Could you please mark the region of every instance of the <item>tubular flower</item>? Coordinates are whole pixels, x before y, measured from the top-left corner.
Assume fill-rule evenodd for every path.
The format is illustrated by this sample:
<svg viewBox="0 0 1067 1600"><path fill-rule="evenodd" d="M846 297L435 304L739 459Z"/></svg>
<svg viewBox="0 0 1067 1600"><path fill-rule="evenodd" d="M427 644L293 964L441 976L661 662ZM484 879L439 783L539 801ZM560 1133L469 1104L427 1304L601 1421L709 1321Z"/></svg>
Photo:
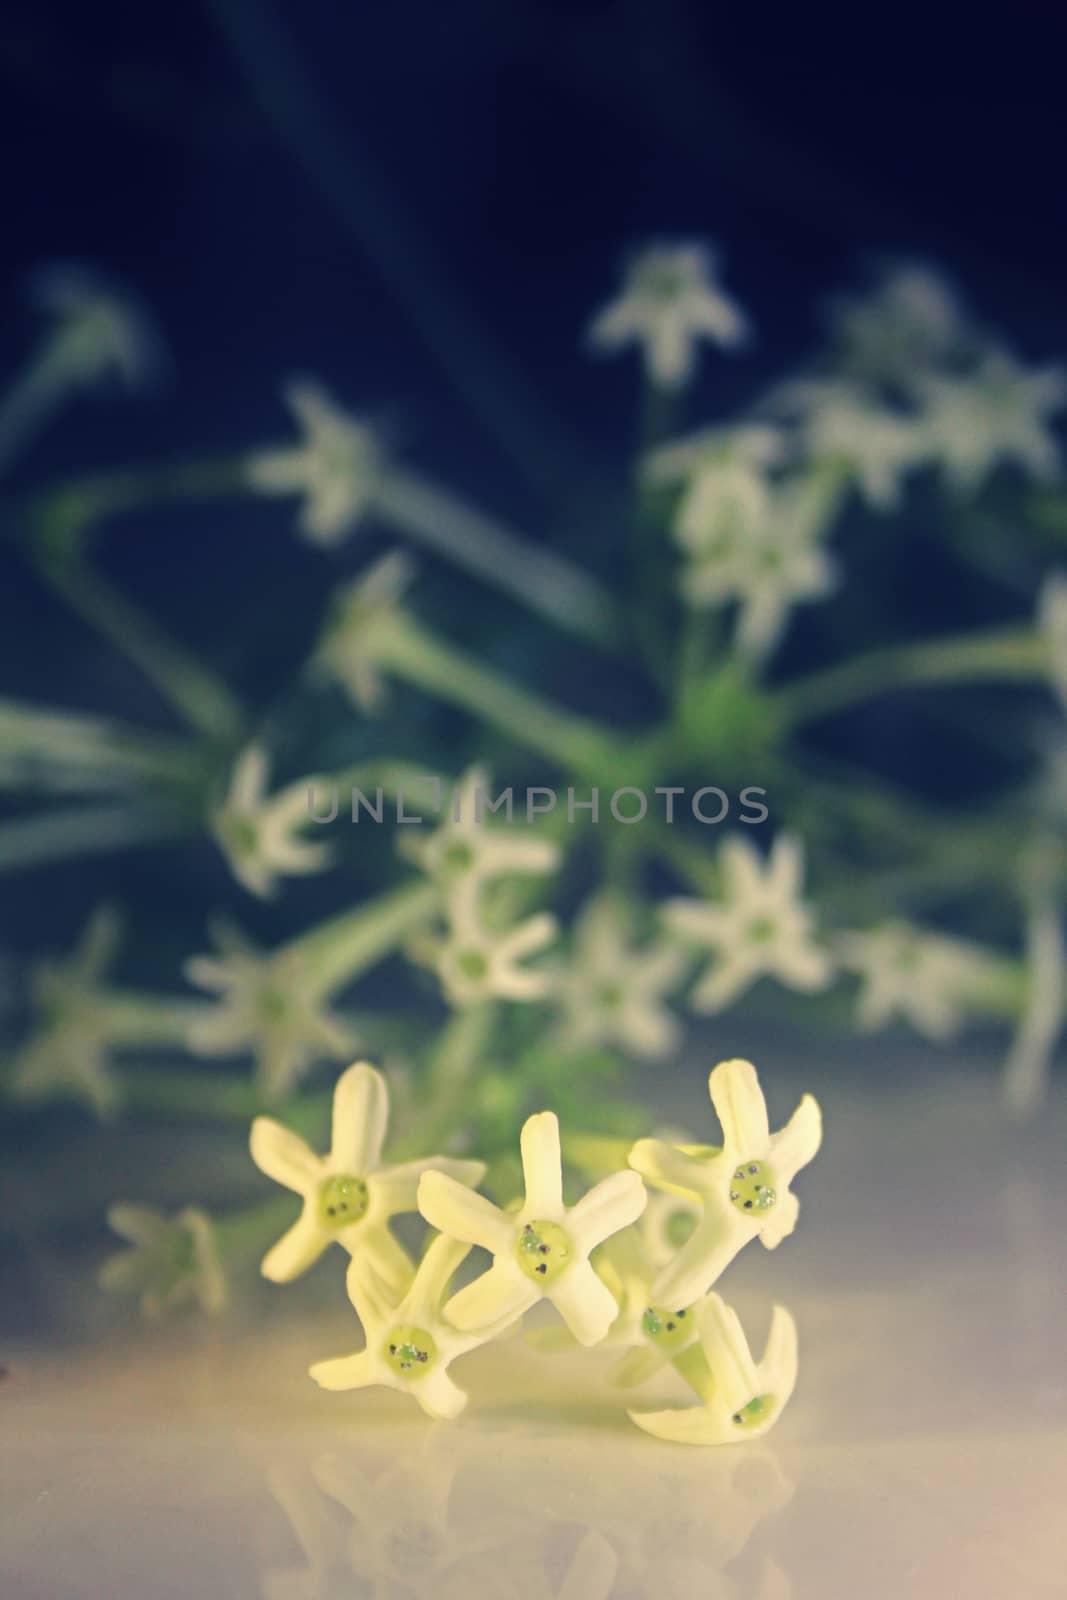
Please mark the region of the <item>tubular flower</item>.
<svg viewBox="0 0 1067 1600"><path fill-rule="evenodd" d="M775 1135L770 1133L766 1105L753 1065L737 1058L720 1063L709 1076L709 1092L723 1132L723 1147L674 1146L655 1139L639 1139L630 1153L630 1165L655 1187L697 1198L702 1208L701 1220L676 1256L662 1268L651 1288L655 1303L687 1307L707 1292L737 1253L755 1236L768 1248L774 1248L795 1229L800 1204L789 1188L797 1173L814 1158L822 1140L821 1112L813 1096L805 1095L787 1125Z"/></svg>
<svg viewBox="0 0 1067 1600"><path fill-rule="evenodd" d="M431 1157L390 1167L382 1165L381 1156L388 1119L388 1090L382 1075L367 1063L356 1063L340 1075L334 1092L331 1145L327 1156L318 1156L303 1140L275 1120L259 1116L252 1124L250 1145L253 1161L268 1177L299 1194L304 1202L300 1217L265 1256L260 1270L273 1282L289 1282L304 1273L333 1242L373 1268L391 1292L404 1293L412 1270L406 1254L387 1226L390 1217L415 1210L419 1177L432 1168L448 1174L457 1187L479 1182L485 1170L483 1162Z"/></svg>
<svg viewBox="0 0 1067 1600"><path fill-rule="evenodd" d="M403 551L392 551L373 563L362 576L339 590L313 661L316 670L339 683L357 708L371 716L381 709L385 692L382 673L382 657L387 654L391 636L405 621L401 602L415 575L415 563Z"/></svg>
<svg viewBox="0 0 1067 1600"><path fill-rule="evenodd" d="M332 853L326 845L299 838L300 831L311 825L307 798L309 788L320 781L313 775L270 796L268 792L269 774L268 756L262 744L250 744L236 761L226 802L211 816L211 829L237 880L252 893L266 898L274 893L280 876L311 874L322 870L331 863Z"/></svg>
<svg viewBox="0 0 1067 1600"><path fill-rule="evenodd" d="M310 984L305 962L299 950L283 948L272 955L259 952L238 930L221 924L214 929L221 956L196 956L186 963L185 972L191 983L220 996L215 1010L189 1027L189 1048L205 1056L226 1056L249 1051L256 1057L259 1077L265 1093L272 1099L284 1098L317 1061L342 1059L351 1054L353 1041L345 1024L329 1011L323 998Z"/></svg>
<svg viewBox="0 0 1067 1600"><path fill-rule="evenodd" d="M304 435L301 445L259 452L248 460L245 471L250 485L268 495L302 494L305 501L299 520L300 531L309 542L325 547L340 544L372 508L383 472L383 452L373 432L335 405L325 387L304 378L287 384L284 397Z"/></svg>
<svg viewBox="0 0 1067 1600"><path fill-rule="evenodd" d="M693 991L689 1001L695 1010L715 1013L732 1003L760 977L768 974L789 987L807 992L821 989L829 982L832 970L829 955L814 942L811 913L800 897L803 868L803 849L795 835L779 834L765 863L751 845L740 839L728 839L720 849L724 894L723 900L712 903L691 899L675 899L666 903L666 924L687 943L708 948L715 960Z"/></svg>
<svg viewBox="0 0 1067 1600"><path fill-rule="evenodd" d="M840 965L860 973L861 987L856 1013L857 1026L868 1031L885 1026L897 1013L907 1019L918 1032L933 1040L945 1040L960 1028L971 1000L979 995L995 964L979 945L930 933L902 922L888 922L870 930L840 936Z"/></svg>
<svg viewBox="0 0 1067 1600"><path fill-rule="evenodd" d="M348 1294L364 1328L365 1348L354 1355L318 1362L309 1369L310 1376L326 1390L346 1390L383 1385L411 1395L429 1416L451 1420L463 1410L468 1398L447 1373L451 1361L496 1337L513 1319L508 1317L467 1332L459 1332L442 1314L441 1301L457 1268L468 1255L471 1246L438 1236L430 1245L402 1299L390 1294L373 1269L354 1257L346 1278Z"/></svg>
<svg viewBox="0 0 1067 1600"><path fill-rule="evenodd" d="M491 1268L450 1300L444 1314L458 1328L466 1332L496 1322L512 1322L543 1297L553 1302L579 1344L593 1346L604 1337L619 1311L615 1299L588 1261L591 1251L612 1234L634 1222L644 1209L647 1195L637 1173L619 1172L593 1187L573 1208L563 1205L559 1123L553 1112L532 1115L523 1126L520 1139L525 1197L517 1212L505 1212L442 1173L429 1172L420 1180L418 1202L423 1216L448 1237L484 1247L495 1257Z"/></svg>
<svg viewBox="0 0 1067 1600"><path fill-rule="evenodd" d="M696 1312L701 1348L708 1372L697 1379L702 1405L648 1412L629 1411L634 1424L656 1437L675 1442L712 1445L746 1442L761 1435L774 1425L792 1395L797 1375L797 1334L792 1316L782 1306L775 1306L763 1360L754 1362L738 1316L717 1294L710 1294Z"/></svg>
<svg viewBox="0 0 1067 1600"><path fill-rule="evenodd" d="M633 342L641 346L648 378L664 389L681 389L691 380L695 368L697 344L703 338L730 350L744 342L749 332L748 320L737 304L715 283L719 263L715 252L700 244L650 245L629 264L620 294L599 312L590 326L589 337L595 348L610 352Z"/></svg>
<svg viewBox="0 0 1067 1600"><path fill-rule="evenodd" d="M450 893L460 886L479 885L508 874L534 875L551 872L558 866L562 853L550 840L530 836L521 830L488 827L484 817L489 781L485 768L472 767L458 783L450 801L446 821L424 838L403 838L403 853Z"/></svg>

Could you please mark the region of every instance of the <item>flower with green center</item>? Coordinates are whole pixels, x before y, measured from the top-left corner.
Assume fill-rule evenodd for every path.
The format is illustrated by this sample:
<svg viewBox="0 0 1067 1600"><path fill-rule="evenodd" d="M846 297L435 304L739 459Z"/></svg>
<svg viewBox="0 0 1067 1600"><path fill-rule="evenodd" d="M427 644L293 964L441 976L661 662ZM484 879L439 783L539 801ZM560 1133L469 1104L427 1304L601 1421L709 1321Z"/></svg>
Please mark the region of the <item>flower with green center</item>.
<svg viewBox="0 0 1067 1600"><path fill-rule="evenodd" d="M661 1269L652 1286L653 1301L687 1307L706 1293L737 1253L755 1236L772 1250L795 1229L800 1204L789 1188L797 1173L812 1160L821 1143L821 1112L813 1096L805 1095L787 1125L775 1135L770 1133L766 1106L754 1066L745 1060L729 1060L718 1064L709 1077L710 1096L722 1127L723 1147L677 1146L655 1139L639 1139L630 1153L630 1165L655 1187L692 1197L701 1207L701 1219L683 1247Z"/></svg>
<svg viewBox="0 0 1067 1600"><path fill-rule="evenodd" d="M754 1362L738 1316L717 1294L710 1294L695 1311L702 1360L690 1364L687 1376L701 1398L701 1405L647 1412L629 1411L630 1418L646 1432L668 1441L697 1444L725 1444L746 1442L765 1433L773 1426L791 1397L797 1377L797 1339L794 1319L782 1306L775 1306L763 1360Z"/></svg>
<svg viewBox="0 0 1067 1600"><path fill-rule="evenodd" d="M907 1020L920 1033L936 1042L949 1038L960 1028L970 1006L979 1000L997 966L990 954L977 944L940 935L900 921L890 921L866 931L841 934L837 941L840 966L858 972L861 984L856 1013L857 1025L866 1032L886 1026L897 1014Z"/></svg>
<svg viewBox="0 0 1067 1600"><path fill-rule="evenodd" d="M842 378L805 379L782 386L773 402L783 413L797 418L802 451L807 459L843 468L850 482L873 509L887 513L899 507L903 479L929 459L930 446L924 429L913 415L893 408L878 400L865 385Z"/></svg>
<svg viewBox="0 0 1067 1600"><path fill-rule="evenodd" d="M609 1381L622 1389L645 1382L686 1351L697 1339L696 1319L690 1307L656 1303L652 1297L652 1286L656 1276L656 1265L650 1257L637 1229L617 1233L596 1252L595 1269L619 1306L618 1313L602 1343L604 1348L623 1352L609 1374ZM562 1329L540 1328L527 1337L538 1349L560 1348L562 1340L547 1335L564 1333Z"/></svg>
<svg viewBox="0 0 1067 1600"><path fill-rule="evenodd" d="M893 389L909 391L921 374L966 355L975 335L953 287L944 277L921 262L904 261L884 269L876 290L859 296L840 296L831 307L835 367L869 383L890 385Z"/></svg>
<svg viewBox="0 0 1067 1600"><path fill-rule="evenodd" d="M406 623L402 600L413 579L416 565L404 551L391 551L373 563L360 577L340 589L334 596L322 636L313 659L313 667L318 673L339 683L357 708L369 716L377 713L385 700L381 666L394 633Z"/></svg>
<svg viewBox="0 0 1067 1600"><path fill-rule="evenodd" d="M630 262L620 294L599 312L589 328L589 338L595 349L612 352L632 342L641 345L647 375L654 384L668 391L684 388L694 375L697 343L704 338L726 349L736 348L749 336L748 320L738 306L717 284L718 258L714 251L701 244L650 245Z"/></svg>
<svg viewBox="0 0 1067 1600"><path fill-rule="evenodd" d="M516 1211L504 1211L439 1172L428 1172L419 1183L418 1205L423 1216L446 1236L486 1248L494 1258L492 1267L451 1299L445 1309L446 1317L462 1330L472 1330L500 1320L510 1324L543 1297L551 1300L580 1344L590 1346L602 1340L619 1311L615 1299L589 1263L590 1252L605 1239L636 1220L646 1206L646 1192L635 1172L619 1172L599 1183L571 1208L563 1204L559 1123L553 1112L532 1115L523 1126L520 1143L526 1197Z"/></svg>
<svg viewBox="0 0 1067 1600"><path fill-rule="evenodd" d="M308 805L308 793L322 780L312 775L269 795L269 760L262 745L254 743L246 748L235 764L227 797L210 819L211 831L238 881L252 893L265 898L274 894L279 876L312 874L326 869L333 856L328 846L299 838L300 833L313 825Z"/></svg>
<svg viewBox="0 0 1067 1600"><path fill-rule="evenodd" d="M1063 470L1060 449L1050 419L1067 405L1067 380L1059 366L1028 371L1004 349L991 348L974 370L964 375L923 374L915 385L922 407L920 420L931 454L949 480L961 492L976 493L999 463L1010 462L1036 480L1053 480Z"/></svg>
<svg viewBox="0 0 1067 1600"><path fill-rule="evenodd" d="M146 1207L120 1203L108 1211L109 1226L133 1247L110 1258L100 1270L99 1281L105 1289L139 1294L142 1314L154 1319L195 1302L209 1315L221 1311L226 1303L227 1287L212 1223L204 1211L189 1206L170 1219Z"/></svg>
<svg viewBox="0 0 1067 1600"><path fill-rule="evenodd" d="M285 947L271 955L260 952L236 929L220 922L213 931L222 955L193 957L185 964L186 975L192 983L219 996L218 1004L208 1015L194 1022L188 1030L189 1048L204 1056L228 1056L250 1052L256 1057L259 1081L269 1099L282 1099L318 1061L339 1061L352 1054L353 1040L344 1022L329 1010L324 998L312 981L302 952Z"/></svg>
<svg viewBox="0 0 1067 1600"><path fill-rule="evenodd" d="M347 1276L347 1290L365 1331L365 1349L353 1355L319 1362L310 1368L310 1376L326 1390L347 1390L382 1385L410 1394L431 1417L453 1419L466 1406L467 1396L447 1373L451 1361L496 1337L513 1319L500 1317L478 1328L460 1332L442 1314L441 1303L453 1275L469 1252L470 1246L440 1236L431 1243L408 1287L399 1298L361 1257L354 1258Z"/></svg>
<svg viewBox="0 0 1067 1600"><path fill-rule="evenodd" d="M332 1243L340 1244L351 1256L372 1267L392 1292L403 1293L411 1276L410 1261L388 1227L390 1217L415 1210L419 1178L430 1169L449 1174L458 1185L478 1183L486 1170L482 1162L431 1157L394 1166L382 1165L381 1156L389 1113L388 1090L383 1076L367 1063L356 1063L340 1075L334 1092L331 1145L327 1156L318 1156L303 1140L275 1120L259 1116L252 1124L250 1147L254 1162L268 1177L299 1194L304 1202L300 1218L264 1257L261 1271L274 1282L288 1282L305 1272Z"/></svg>
<svg viewBox="0 0 1067 1600"><path fill-rule="evenodd" d="M490 826L485 818L486 805L492 801L487 770L476 765L460 778L448 803L448 814L440 827L423 837L404 836L401 841L401 852L450 893L458 886L482 885L511 874L534 875L552 872L559 864L562 852L551 841L533 836L525 826Z"/></svg>
<svg viewBox="0 0 1067 1600"><path fill-rule="evenodd" d="M493 997L526 1003L546 997L554 979L549 969L532 969L522 964L550 944L558 934L558 920L549 912L536 913L511 928L499 931L487 926L483 918L479 883L466 881L456 884L445 901L446 933L424 936L411 947L415 957L435 969L448 1001L456 1007L474 1006Z"/></svg>
<svg viewBox="0 0 1067 1600"><path fill-rule="evenodd" d="M724 894L721 900L710 903L693 899L675 899L667 902L663 912L669 928L693 947L706 947L715 958L709 971L692 992L690 1003L696 1011L716 1012L731 1004L761 976L771 976L789 987L807 992L821 989L830 981L832 969L829 955L814 942L811 913L800 897L803 874L803 849L794 835L778 834L766 862L746 840L728 839L719 850Z"/></svg>
<svg viewBox="0 0 1067 1600"><path fill-rule="evenodd" d="M642 1060L660 1059L677 1046L680 1029L664 998L680 984L688 964L682 951L662 939L638 946L631 938L632 917L628 903L620 896L606 891L585 904L575 922L570 957L559 973L553 994L561 1009L560 1038L567 1047L615 1046Z"/></svg>
<svg viewBox="0 0 1067 1600"><path fill-rule="evenodd" d="M676 544L694 559L720 559L744 545L754 531L765 525L771 508L770 471L781 463L787 446L782 431L768 424L748 424L729 427L714 427L658 448L647 457L644 470L650 484L679 482L683 485L672 527Z"/></svg>
<svg viewBox="0 0 1067 1600"><path fill-rule="evenodd" d="M303 433L303 442L297 446L258 452L246 464L246 477L254 489L269 495L304 495L304 504L299 519L299 530L308 541L323 547L340 545L372 508L382 478L384 463L380 443L372 431L339 408L322 385L306 379L287 384L284 397Z"/></svg>
<svg viewBox="0 0 1067 1600"><path fill-rule="evenodd" d="M69 1094L87 1104L100 1117L110 1116L117 1109L120 1093L109 1068L108 1056L113 1036L107 995L100 983L112 962L120 936L119 918L111 907L101 907L94 913L67 961L42 963L33 973L31 987L36 1017L34 1032L14 1057L11 1083L14 1095L31 1101Z"/></svg>

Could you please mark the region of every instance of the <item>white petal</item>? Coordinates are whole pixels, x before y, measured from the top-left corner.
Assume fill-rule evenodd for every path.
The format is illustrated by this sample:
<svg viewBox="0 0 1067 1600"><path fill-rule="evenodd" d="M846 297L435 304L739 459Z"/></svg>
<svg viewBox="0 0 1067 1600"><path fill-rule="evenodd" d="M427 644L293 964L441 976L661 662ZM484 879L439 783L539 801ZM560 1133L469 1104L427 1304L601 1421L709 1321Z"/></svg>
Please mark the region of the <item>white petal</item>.
<svg viewBox="0 0 1067 1600"><path fill-rule="evenodd" d="M260 1265L263 1276L276 1283L289 1282L302 1274L318 1259L330 1241L318 1225L310 1207L306 1207L297 1221L268 1252Z"/></svg>
<svg viewBox="0 0 1067 1600"><path fill-rule="evenodd" d="M367 1350L349 1356L324 1360L309 1367L309 1376L325 1390L342 1391L371 1386L380 1381L376 1364Z"/></svg>
<svg viewBox="0 0 1067 1600"><path fill-rule="evenodd" d="M299 1136L273 1119L261 1116L253 1120L250 1136L250 1149L253 1161L262 1172L276 1182L302 1195L318 1185L322 1178L324 1169L322 1161Z"/></svg>
<svg viewBox="0 0 1067 1600"><path fill-rule="evenodd" d="M758 1232L758 1225L748 1222L731 1204L706 1216L669 1264L661 1272L653 1284L650 1297L654 1303L687 1308L707 1292L741 1249Z"/></svg>
<svg viewBox="0 0 1067 1600"><path fill-rule="evenodd" d="M388 1091L384 1078L369 1063L361 1062L349 1067L339 1078L334 1092L330 1162L331 1170L362 1176L375 1170L379 1163L388 1120L389 1106Z"/></svg>
<svg viewBox="0 0 1067 1600"><path fill-rule="evenodd" d="M565 1225L583 1255L587 1255L606 1238L636 1221L644 1211L649 1196L637 1170L613 1174L596 1185L567 1213Z"/></svg>
<svg viewBox="0 0 1067 1600"><path fill-rule="evenodd" d="M375 1199L375 1209L378 1214L388 1216L416 1211L420 1177L427 1171L438 1171L471 1188L475 1187L485 1175L485 1162L434 1156L380 1169L371 1175L368 1185Z"/></svg>
<svg viewBox="0 0 1067 1600"><path fill-rule="evenodd" d="M418 1189L418 1208L425 1219L444 1234L467 1243L480 1245L494 1254L508 1251L514 1247L515 1225L502 1211L483 1196L468 1189L443 1173L433 1170L422 1174Z"/></svg>
<svg viewBox="0 0 1067 1600"><path fill-rule="evenodd" d="M107 1213L107 1220L111 1229L132 1244L149 1246L157 1242L167 1232L167 1222L163 1216L147 1207L121 1203L110 1207Z"/></svg>
<svg viewBox="0 0 1067 1600"><path fill-rule="evenodd" d="M776 1204L768 1214L760 1229L759 1238L766 1249L774 1249L795 1230L799 1214L799 1201L791 1191L787 1191L784 1195L780 1194Z"/></svg>
<svg viewBox="0 0 1067 1600"><path fill-rule="evenodd" d="M506 1326L515 1321L542 1297L543 1291L525 1277L516 1262L499 1258L493 1266L452 1298L444 1308L444 1316L463 1332L485 1329L494 1325Z"/></svg>
<svg viewBox="0 0 1067 1600"><path fill-rule="evenodd" d="M752 1436L752 1430L744 1430L734 1427L728 1418L702 1405L667 1409L651 1412L628 1411L628 1415L633 1423L647 1433L667 1441L700 1445L709 1445L743 1441Z"/></svg>
<svg viewBox="0 0 1067 1600"><path fill-rule="evenodd" d="M695 1011L711 1014L725 1009L750 987L763 970L763 963L755 948L737 945L732 953L713 966L695 986L689 997L690 1006Z"/></svg>
<svg viewBox="0 0 1067 1600"><path fill-rule="evenodd" d="M745 1406L761 1392L760 1378L737 1313L713 1292L698 1309L697 1318L701 1344L713 1377L715 1407L731 1414Z"/></svg>
<svg viewBox="0 0 1067 1600"><path fill-rule="evenodd" d="M364 1222L338 1233L338 1240L354 1260L359 1259L371 1266L395 1306L410 1287L415 1269L410 1257L385 1223Z"/></svg>
<svg viewBox="0 0 1067 1600"><path fill-rule="evenodd" d="M549 1287L545 1295L554 1304L577 1341L586 1348L598 1344L606 1335L618 1315L618 1304L610 1291L587 1261L578 1261L570 1265L557 1283Z"/></svg>
<svg viewBox="0 0 1067 1600"><path fill-rule="evenodd" d="M554 1113L546 1111L529 1117L521 1129L520 1142L525 1192L524 1216L544 1220L559 1221L563 1211L562 1188L562 1159L558 1119Z"/></svg>
<svg viewBox="0 0 1067 1600"><path fill-rule="evenodd" d="M433 1418L440 1420L451 1420L460 1414L467 1404L468 1396L451 1378L445 1370L441 1369L429 1373L412 1384L410 1391L424 1411Z"/></svg>
<svg viewBox="0 0 1067 1600"><path fill-rule="evenodd" d="M654 1138L644 1138L636 1142L629 1153L629 1165L654 1185L669 1192L689 1196L701 1196L707 1185L709 1174L707 1162L695 1159L677 1147Z"/></svg>
<svg viewBox="0 0 1067 1600"><path fill-rule="evenodd" d="M446 1290L453 1276L469 1253L471 1245L440 1235L432 1241L419 1265L411 1288L403 1303L403 1317L398 1319L420 1325L424 1317L427 1322L436 1317Z"/></svg>
<svg viewBox="0 0 1067 1600"><path fill-rule="evenodd" d="M820 1147L822 1139L822 1119L819 1104L810 1094L806 1094L784 1128L774 1135L770 1142L771 1157L776 1175L784 1185L790 1184L797 1173L813 1159Z"/></svg>
<svg viewBox="0 0 1067 1600"><path fill-rule="evenodd" d="M769 1149L769 1127L765 1100L753 1064L740 1058L718 1063L709 1077L709 1093L724 1134L726 1145L742 1159L763 1157Z"/></svg>

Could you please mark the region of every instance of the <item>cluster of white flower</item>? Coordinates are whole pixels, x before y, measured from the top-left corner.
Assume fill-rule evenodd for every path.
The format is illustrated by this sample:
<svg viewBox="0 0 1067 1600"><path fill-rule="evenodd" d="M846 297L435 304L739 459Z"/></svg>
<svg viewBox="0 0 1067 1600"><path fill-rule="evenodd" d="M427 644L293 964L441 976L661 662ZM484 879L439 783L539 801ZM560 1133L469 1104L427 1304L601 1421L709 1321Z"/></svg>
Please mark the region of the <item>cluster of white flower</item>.
<svg viewBox="0 0 1067 1600"><path fill-rule="evenodd" d="M614 1380L629 1388L671 1363L700 1399L692 1408L629 1411L638 1426L659 1437L693 1443L732 1443L759 1436L776 1422L792 1394L797 1372L796 1330L788 1312L776 1306L763 1360L754 1361L738 1317L711 1288L734 1256L755 1237L772 1249L795 1229L799 1208L790 1184L820 1147L821 1119L817 1103L806 1095L783 1131L772 1135L754 1067L736 1059L714 1068L709 1089L722 1129L721 1149L640 1139L630 1152L629 1166L602 1179L572 1204L565 1204L559 1123L551 1111L530 1116L521 1131L524 1196L502 1209L477 1192L484 1163L436 1156L391 1166L382 1160L390 1104L385 1079L366 1062L349 1067L335 1086L331 1149L322 1157L282 1124L260 1116L252 1125L251 1153L259 1169L302 1199L300 1217L263 1258L262 1273L275 1283L292 1282L334 1242L348 1253L347 1290L362 1325L365 1345L358 1353L317 1362L309 1373L324 1389L345 1390L384 1385L410 1396L433 1418L454 1418L468 1401L448 1370L456 1359L508 1331L542 1300L553 1305L576 1343L626 1352ZM105 1278L120 1287L141 1289L152 1304L192 1297L217 1308L223 1295L218 1258L201 1214L184 1213L172 1223L126 1206L111 1218L136 1248L105 1268ZM636 1228L648 1202L645 1179L696 1221L680 1250L662 1225L649 1232ZM394 1216L417 1210L437 1233L416 1266L388 1224ZM492 1257L488 1268L452 1293L452 1280L475 1245Z"/></svg>

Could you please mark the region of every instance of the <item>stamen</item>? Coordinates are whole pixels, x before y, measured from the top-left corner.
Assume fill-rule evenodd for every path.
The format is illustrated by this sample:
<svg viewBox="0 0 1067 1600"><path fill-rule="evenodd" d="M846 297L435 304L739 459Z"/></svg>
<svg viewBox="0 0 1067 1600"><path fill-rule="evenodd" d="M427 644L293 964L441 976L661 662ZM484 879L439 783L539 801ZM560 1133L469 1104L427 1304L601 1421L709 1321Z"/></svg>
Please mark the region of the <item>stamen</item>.
<svg viewBox="0 0 1067 1600"><path fill-rule="evenodd" d="M516 1253L519 1265L528 1277L541 1284L549 1284L557 1280L573 1258L574 1253L571 1241L564 1229L555 1223L547 1221L536 1221L525 1223L517 1239Z"/></svg>
<svg viewBox="0 0 1067 1600"><path fill-rule="evenodd" d="M771 1172L765 1163L760 1161L748 1161L739 1165L734 1171L729 1192L729 1199L736 1209L748 1214L769 1211L777 1202L777 1192L774 1186Z"/></svg>

